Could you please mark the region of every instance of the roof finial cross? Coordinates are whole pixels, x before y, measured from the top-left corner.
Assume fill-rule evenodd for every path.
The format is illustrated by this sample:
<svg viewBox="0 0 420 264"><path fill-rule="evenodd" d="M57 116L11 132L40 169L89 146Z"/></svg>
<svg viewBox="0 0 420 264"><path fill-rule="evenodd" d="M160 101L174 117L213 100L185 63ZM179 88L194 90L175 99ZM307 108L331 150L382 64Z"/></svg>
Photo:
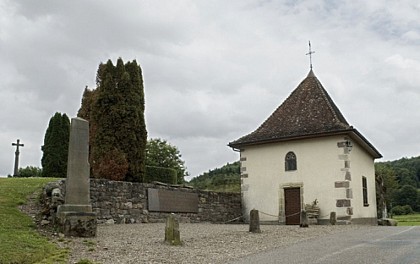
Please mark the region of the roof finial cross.
<svg viewBox="0 0 420 264"><path fill-rule="evenodd" d="M316 52L314 51L312 51L311 47L311 43L309 40L309 52L305 54L308 55L309 55L310 61L310 68L312 71L312 54Z"/></svg>

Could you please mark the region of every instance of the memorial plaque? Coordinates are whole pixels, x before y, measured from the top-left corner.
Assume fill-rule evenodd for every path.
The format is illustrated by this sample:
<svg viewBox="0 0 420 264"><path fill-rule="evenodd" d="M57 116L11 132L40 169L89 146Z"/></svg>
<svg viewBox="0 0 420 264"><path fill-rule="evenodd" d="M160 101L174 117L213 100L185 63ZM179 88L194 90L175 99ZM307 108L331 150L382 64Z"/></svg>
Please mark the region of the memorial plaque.
<svg viewBox="0 0 420 264"><path fill-rule="evenodd" d="M187 213L189 212L194 213L198 213L198 194L196 193L158 189L148 188L148 210L158 212L182 212Z"/></svg>

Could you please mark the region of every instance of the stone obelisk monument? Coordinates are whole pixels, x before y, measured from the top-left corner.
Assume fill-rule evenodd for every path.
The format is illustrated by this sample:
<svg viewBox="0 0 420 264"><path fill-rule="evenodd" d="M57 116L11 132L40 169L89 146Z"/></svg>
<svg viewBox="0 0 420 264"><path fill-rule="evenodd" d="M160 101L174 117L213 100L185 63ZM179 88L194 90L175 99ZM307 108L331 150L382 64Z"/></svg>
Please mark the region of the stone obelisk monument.
<svg viewBox="0 0 420 264"><path fill-rule="evenodd" d="M91 237L96 235L96 214L92 212L92 207L90 203L90 166L88 162L89 148L89 122L80 118L72 118L71 123L67 172L65 198L65 203L58 207L57 213L61 230L66 236Z"/></svg>

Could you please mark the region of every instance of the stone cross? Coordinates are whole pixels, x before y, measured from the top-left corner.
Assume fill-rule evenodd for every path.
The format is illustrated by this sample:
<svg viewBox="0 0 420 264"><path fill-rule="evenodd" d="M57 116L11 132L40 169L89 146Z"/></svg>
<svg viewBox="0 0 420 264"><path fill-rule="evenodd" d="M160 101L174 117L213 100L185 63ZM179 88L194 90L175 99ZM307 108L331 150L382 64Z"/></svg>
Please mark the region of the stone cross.
<svg viewBox="0 0 420 264"><path fill-rule="evenodd" d="M24 145L25 144L20 144L20 138L19 140L18 138L16 143L12 143L12 146L16 146L15 157L14 171L13 176L18 176L19 172L18 170L19 164L19 153L20 155L19 149L20 145L22 148Z"/></svg>

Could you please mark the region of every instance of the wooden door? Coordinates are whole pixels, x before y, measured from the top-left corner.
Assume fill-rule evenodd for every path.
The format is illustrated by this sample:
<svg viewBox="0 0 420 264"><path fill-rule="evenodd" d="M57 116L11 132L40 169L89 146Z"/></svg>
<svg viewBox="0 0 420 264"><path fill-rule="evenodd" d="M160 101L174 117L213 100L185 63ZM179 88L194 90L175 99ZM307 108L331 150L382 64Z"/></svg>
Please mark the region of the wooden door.
<svg viewBox="0 0 420 264"><path fill-rule="evenodd" d="M284 189L285 201L285 207L286 225L299 225L300 223L301 202L300 199L300 188L287 188L289 189Z"/></svg>

